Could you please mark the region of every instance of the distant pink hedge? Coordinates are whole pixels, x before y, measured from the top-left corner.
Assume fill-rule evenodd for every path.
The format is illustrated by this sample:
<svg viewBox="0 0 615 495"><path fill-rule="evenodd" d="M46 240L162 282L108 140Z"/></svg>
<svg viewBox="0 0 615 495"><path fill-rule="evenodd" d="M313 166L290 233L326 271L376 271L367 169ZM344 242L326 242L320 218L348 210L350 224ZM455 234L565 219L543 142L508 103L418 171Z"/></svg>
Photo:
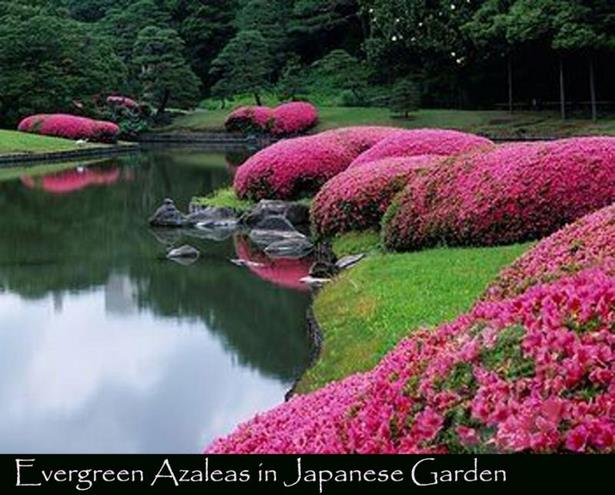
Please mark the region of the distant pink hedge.
<svg viewBox="0 0 615 495"><path fill-rule="evenodd" d="M615 201L615 138L572 138L571 139L546 143L506 145L495 149L458 156L408 184L395 200L385 217L384 236L386 247L398 250L415 250L443 243L450 245L492 245L505 244L540 238L553 232L569 222Z"/></svg>
<svg viewBox="0 0 615 495"><path fill-rule="evenodd" d="M595 267L604 267L615 262L615 203L596 212L585 216L543 240L509 267L505 269L489 287L484 297L489 300L498 300L515 296L523 292L532 285L549 282L579 271Z"/></svg>
<svg viewBox="0 0 615 495"><path fill-rule="evenodd" d="M594 268L548 285L539 285L514 299L480 303L469 313L435 330L420 330L401 343L370 372L356 375L311 394L300 396L242 425L228 437L214 442L208 449L208 453L266 454L331 453L503 453L520 452L551 453L566 452L611 453L615 451L615 341L611 332L615 321L615 275L611 272Z"/></svg>
<svg viewBox="0 0 615 495"><path fill-rule="evenodd" d="M318 235L328 236L353 230L362 230L378 226L393 198L406 184L409 178L438 163L443 158L432 155L423 156L387 158L348 169L329 180L315 197L311 211L312 225Z"/></svg>
<svg viewBox="0 0 615 495"><path fill-rule="evenodd" d="M134 110L139 108L139 104L134 100L128 97L116 95L113 95L106 98L107 104L112 105L119 106Z"/></svg>
<svg viewBox="0 0 615 495"><path fill-rule="evenodd" d="M481 148L487 149L493 146L493 142L485 138L470 134L457 131L437 129L418 129L416 130L402 130L383 140L356 158L349 167L353 167L385 158L422 155L440 155L447 156L470 151Z"/></svg>
<svg viewBox="0 0 615 495"><path fill-rule="evenodd" d="M355 127L324 132L316 135L280 141L262 150L251 157L239 168L234 181L234 188L239 197L257 200L264 199L290 199L305 194L316 193L325 182L347 168L351 161L360 153L394 131L392 128Z"/></svg>
<svg viewBox="0 0 615 495"><path fill-rule="evenodd" d="M304 102L289 102L273 108L262 106L241 106L229 114L225 122L225 128L230 132L258 132L271 134L275 136L287 136L299 134L313 127L318 121L318 110L314 105Z"/></svg>
<svg viewBox="0 0 615 495"><path fill-rule="evenodd" d="M90 119L88 118L65 114L40 114L25 118L20 123L18 127L19 131L76 140L85 139L94 142L113 143L117 141L120 133L120 129L115 123Z"/></svg>

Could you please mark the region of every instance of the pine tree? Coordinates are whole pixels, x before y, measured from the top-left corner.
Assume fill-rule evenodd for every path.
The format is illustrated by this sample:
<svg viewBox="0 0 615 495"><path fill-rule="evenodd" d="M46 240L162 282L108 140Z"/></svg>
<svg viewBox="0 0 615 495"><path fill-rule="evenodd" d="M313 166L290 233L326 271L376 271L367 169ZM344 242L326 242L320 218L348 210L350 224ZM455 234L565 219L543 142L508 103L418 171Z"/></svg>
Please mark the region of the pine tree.
<svg viewBox="0 0 615 495"><path fill-rule="evenodd" d="M390 110L394 114L402 115L406 118L408 118L410 112L418 110L420 106L420 91L418 85L413 80L406 78L397 82L393 89L389 103Z"/></svg>

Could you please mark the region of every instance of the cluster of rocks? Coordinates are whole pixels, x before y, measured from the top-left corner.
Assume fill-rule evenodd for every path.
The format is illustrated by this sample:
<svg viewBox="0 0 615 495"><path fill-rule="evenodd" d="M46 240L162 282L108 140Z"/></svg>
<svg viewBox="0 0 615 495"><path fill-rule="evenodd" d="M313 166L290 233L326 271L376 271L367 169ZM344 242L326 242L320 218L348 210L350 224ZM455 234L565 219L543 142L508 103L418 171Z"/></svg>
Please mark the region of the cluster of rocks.
<svg viewBox="0 0 615 495"><path fill-rule="evenodd" d="M191 205L189 212L185 214L179 210L171 199L165 199L163 203L150 218L149 222L152 227L167 229L179 229L188 236L221 241L238 231L244 233L271 258L301 258L310 254L315 248L307 235L298 229L306 229L309 224L309 207L300 204L276 200L263 200L250 210L240 214L234 208ZM195 260L198 256L198 250L190 246L183 246L169 251L168 256L173 259ZM156 235L165 238L169 237L163 233Z"/></svg>

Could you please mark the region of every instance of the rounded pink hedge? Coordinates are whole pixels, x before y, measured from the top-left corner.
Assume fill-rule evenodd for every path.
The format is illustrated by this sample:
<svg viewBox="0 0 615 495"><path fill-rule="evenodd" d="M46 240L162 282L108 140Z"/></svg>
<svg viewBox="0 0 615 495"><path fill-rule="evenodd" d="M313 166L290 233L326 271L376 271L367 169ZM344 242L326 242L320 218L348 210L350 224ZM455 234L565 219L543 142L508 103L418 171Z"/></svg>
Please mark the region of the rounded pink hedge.
<svg viewBox="0 0 615 495"><path fill-rule="evenodd" d="M350 167L357 166L384 158L423 155L440 155L447 156L467 152L481 148L489 149L494 143L488 139L471 134L451 130L433 129L401 130L380 142L362 154L353 161Z"/></svg>
<svg viewBox="0 0 615 495"><path fill-rule="evenodd" d="M242 425L228 437L214 442L207 451L211 453L404 453L427 454L431 453L590 452L610 453L615 451L615 340L612 331L615 321L615 273L593 268L549 285L540 285L513 299L480 303L469 313L435 330L421 330L402 342L369 373L356 375L311 394L298 397Z"/></svg>
<svg viewBox="0 0 615 495"><path fill-rule="evenodd" d="M367 147L392 132L390 128L357 127L325 132L316 135L280 141L256 153L239 168L234 181L234 187L238 197L256 200L265 199L291 199L306 194L317 192L324 183L347 168L351 161Z"/></svg>
<svg viewBox="0 0 615 495"><path fill-rule="evenodd" d="M273 109L273 125L271 131L272 135L280 136L297 134L305 131L313 127L317 124L319 116L317 108L312 104L304 102L292 102L279 105Z"/></svg>
<svg viewBox="0 0 615 495"><path fill-rule="evenodd" d="M311 210L311 220L314 231L319 235L328 236L353 230L363 230L379 226L381 219L394 197L406 184L410 178L439 163L443 158L433 155L387 158L348 169L329 180L315 197Z"/></svg>
<svg viewBox="0 0 615 495"><path fill-rule="evenodd" d="M22 120L18 127L19 131L43 135L52 136L75 140L86 139L93 142L112 143L116 142L120 133L120 128L115 123L95 120L83 117L65 114L40 114L28 117Z"/></svg>
<svg viewBox="0 0 615 495"><path fill-rule="evenodd" d="M439 167L409 183L395 200L385 216L384 227L385 246L397 250L414 250L441 244L456 245L493 245L514 243L544 237L567 223L615 201L615 138L598 137L594 138L578 138L546 143L506 145L489 151L468 153L449 160L445 166Z"/></svg>
<svg viewBox="0 0 615 495"><path fill-rule="evenodd" d="M139 109L139 104L134 100L128 97L117 95L111 95L106 98L106 103L109 105L124 107L133 110Z"/></svg>
<svg viewBox="0 0 615 495"><path fill-rule="evenodd" d="M269 132L274 124L273 110L265 106L243 106L236 109L229 114L225 121L225 127L228 132Z"/></svg>
<svg viewBox="0 0 615 495"><path fill-rule="evenodd" d="M607 207L585 216L543 240L502 272L486 291L484 299L498 300L518 295L537 283L547 283L579 271L595 267L603 267L615 261L615 203Z"/></svg>

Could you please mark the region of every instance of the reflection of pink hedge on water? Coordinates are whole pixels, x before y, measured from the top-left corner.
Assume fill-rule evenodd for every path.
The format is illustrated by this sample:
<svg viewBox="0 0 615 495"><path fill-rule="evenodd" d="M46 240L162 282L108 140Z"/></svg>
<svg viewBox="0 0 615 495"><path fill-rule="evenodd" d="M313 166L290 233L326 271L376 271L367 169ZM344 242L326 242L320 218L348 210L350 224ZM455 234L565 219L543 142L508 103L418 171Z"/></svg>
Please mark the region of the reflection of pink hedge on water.
<svg viewBox="0 0 615 495"><path fill-rule="evenodd" d="M91 186L108 185L115 183L120 179L120 170L114 167L107 169L75 169L44 176L41 178L35 178L31 176L25 175L21 177L21 182L27 187L33 189L40 189L53 194L66 194L80 190Z"/></svg>
<svg viewBox="0 0 615 495"><path fill-rule="evenodd" d="M236 258L250 262L247 266L250 271L262 279L279 286L290 289L308 292L310 288L300 280L308 275L311 264L311 258L295 259L272 259L256 248L252 247L249 240L245 237L238 235L235 239Z"/></svg>

